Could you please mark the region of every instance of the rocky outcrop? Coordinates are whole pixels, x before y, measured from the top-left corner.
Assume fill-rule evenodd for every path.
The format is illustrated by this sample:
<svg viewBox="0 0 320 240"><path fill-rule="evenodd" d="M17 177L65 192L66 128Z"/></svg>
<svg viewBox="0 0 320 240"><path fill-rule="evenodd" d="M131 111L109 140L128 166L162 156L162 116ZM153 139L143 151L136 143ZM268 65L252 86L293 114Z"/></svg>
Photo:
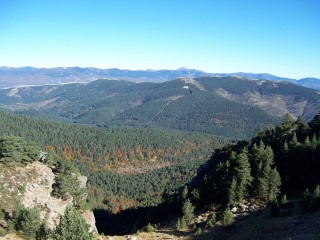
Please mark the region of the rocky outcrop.
<svg viewBox="0 0 320 240"><path fill-rule="evenodd" d="M59 222L60 216L64 214L66 207L72 205L72 199L64 200L52 197L51 194L52 190L52 186L55 181L55 176L51 169L45 165L38 162L34 162L30 164L23 168L19 168L21 175L34 175L34 177L31 177L29 181L25 182L25 190L21 198L21 202L26 208L39 207L41 216L43 219L47 214L48 220L48 226L52 227L56 226Z"/></svg>
<svg viewBox="0 0 320 240"><path fill-rule="evenodd" d="M67 207L72 205L72 198L65 200L51 196L52 186L55 182L55 175L49 167L37 161L23 167L7 168L2 168L0 172L0 181L9 188L3 190L0 194L1 202L3 201L1 208L6 210L9 214L13 210L15 201L18 200L27 208L37 207L40 211L40 215L42 219L47 218L49 228L54 228L59 222ZM97 232L94 215L91 211L84 211L82 215L89 227L90 232ZM87 178L83 176L79 176L82 188L86 188L86 182ZM5 193L4 190L8 190ZM3 194L6 194L5 198Z"/></svg>

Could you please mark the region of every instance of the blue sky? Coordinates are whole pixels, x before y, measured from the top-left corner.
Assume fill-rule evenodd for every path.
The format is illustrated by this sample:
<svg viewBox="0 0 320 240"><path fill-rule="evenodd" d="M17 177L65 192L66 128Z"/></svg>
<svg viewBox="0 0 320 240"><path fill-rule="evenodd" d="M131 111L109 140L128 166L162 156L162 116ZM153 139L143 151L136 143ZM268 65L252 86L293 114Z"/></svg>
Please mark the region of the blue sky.
<svg viewBox="0 0 320 240"><path fill-rule="evenodd" d="M306 77L320 77L320 0L314 0L189 0L21 0L0 0L0 66L68 67L72 66L129 69L176 69L182 67L198 69L213 73L224 72L263 72L285 77L299 78Z"/></svg>

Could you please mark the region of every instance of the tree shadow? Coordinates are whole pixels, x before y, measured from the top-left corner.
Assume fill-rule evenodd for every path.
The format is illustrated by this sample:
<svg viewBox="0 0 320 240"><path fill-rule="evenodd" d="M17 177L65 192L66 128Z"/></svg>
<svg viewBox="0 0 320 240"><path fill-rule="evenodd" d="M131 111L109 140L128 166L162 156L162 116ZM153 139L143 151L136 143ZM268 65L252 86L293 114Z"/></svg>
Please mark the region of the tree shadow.
<svg viewBox="0 0 320 240"><path fill-rule="evenodd" d="M165 203L157 206L151 207L141 207L134 209L130 209L124 210L119 213L115 214L103 209L96 209L93 211L96 219L96 225L98 232L107 235L124 235L133 234L137 232L137 231L150 223L152 224L163 223L168 220L174 218L179 212L179 207L174 203Z"/></svg>

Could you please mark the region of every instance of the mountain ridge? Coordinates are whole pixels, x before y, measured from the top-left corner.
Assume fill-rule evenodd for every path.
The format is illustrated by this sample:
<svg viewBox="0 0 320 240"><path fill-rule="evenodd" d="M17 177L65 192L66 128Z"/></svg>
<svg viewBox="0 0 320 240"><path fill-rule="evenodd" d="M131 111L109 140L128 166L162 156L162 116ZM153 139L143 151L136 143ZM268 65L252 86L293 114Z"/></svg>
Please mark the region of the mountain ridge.
<svg viewBox="0 0 320 240"><path fill-rule="evenodd" d="M91 67L81 68L83 67L66 67L46 68L24 67L17 68L9 67L0 67L0 88L7 88L22 85L43 85L76 82L90 82L99 79L127 80L135 82L162 82L171 80L182 77L186 77L193 78L203 76L213 76L218 77L237 76L257 80L286 81L299 85L320 90L320 79L316 78L308 77L300 79L295 79L275 76L268 73L248 73L244 72L228 73L209 73L201 70L185 68L181 68L174 70L167 69L155 70L150 69L144 70L133 70L114 68L106 69L102 69Z"/></svg>

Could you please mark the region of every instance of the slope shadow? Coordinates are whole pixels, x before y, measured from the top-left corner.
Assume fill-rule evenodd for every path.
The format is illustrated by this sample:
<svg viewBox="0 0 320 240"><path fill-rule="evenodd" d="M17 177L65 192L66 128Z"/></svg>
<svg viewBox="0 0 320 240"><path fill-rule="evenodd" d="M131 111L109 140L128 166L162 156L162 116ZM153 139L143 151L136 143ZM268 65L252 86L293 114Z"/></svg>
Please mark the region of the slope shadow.
<svg viewBox="0 0 320 240"><path fill-rule="evenodd" d="M177 204L171 203L167 203L165 204L161 204L157 206L153 207L141 207L134 209L123 210L119 213L115 214L103 209L96 209L93 211L96 219L96 225L98 232L107 235L126 235L136 233L140 229L141 229L149 223L154 224L165 221L176 216L179 212L179 208Z"/></svg>

